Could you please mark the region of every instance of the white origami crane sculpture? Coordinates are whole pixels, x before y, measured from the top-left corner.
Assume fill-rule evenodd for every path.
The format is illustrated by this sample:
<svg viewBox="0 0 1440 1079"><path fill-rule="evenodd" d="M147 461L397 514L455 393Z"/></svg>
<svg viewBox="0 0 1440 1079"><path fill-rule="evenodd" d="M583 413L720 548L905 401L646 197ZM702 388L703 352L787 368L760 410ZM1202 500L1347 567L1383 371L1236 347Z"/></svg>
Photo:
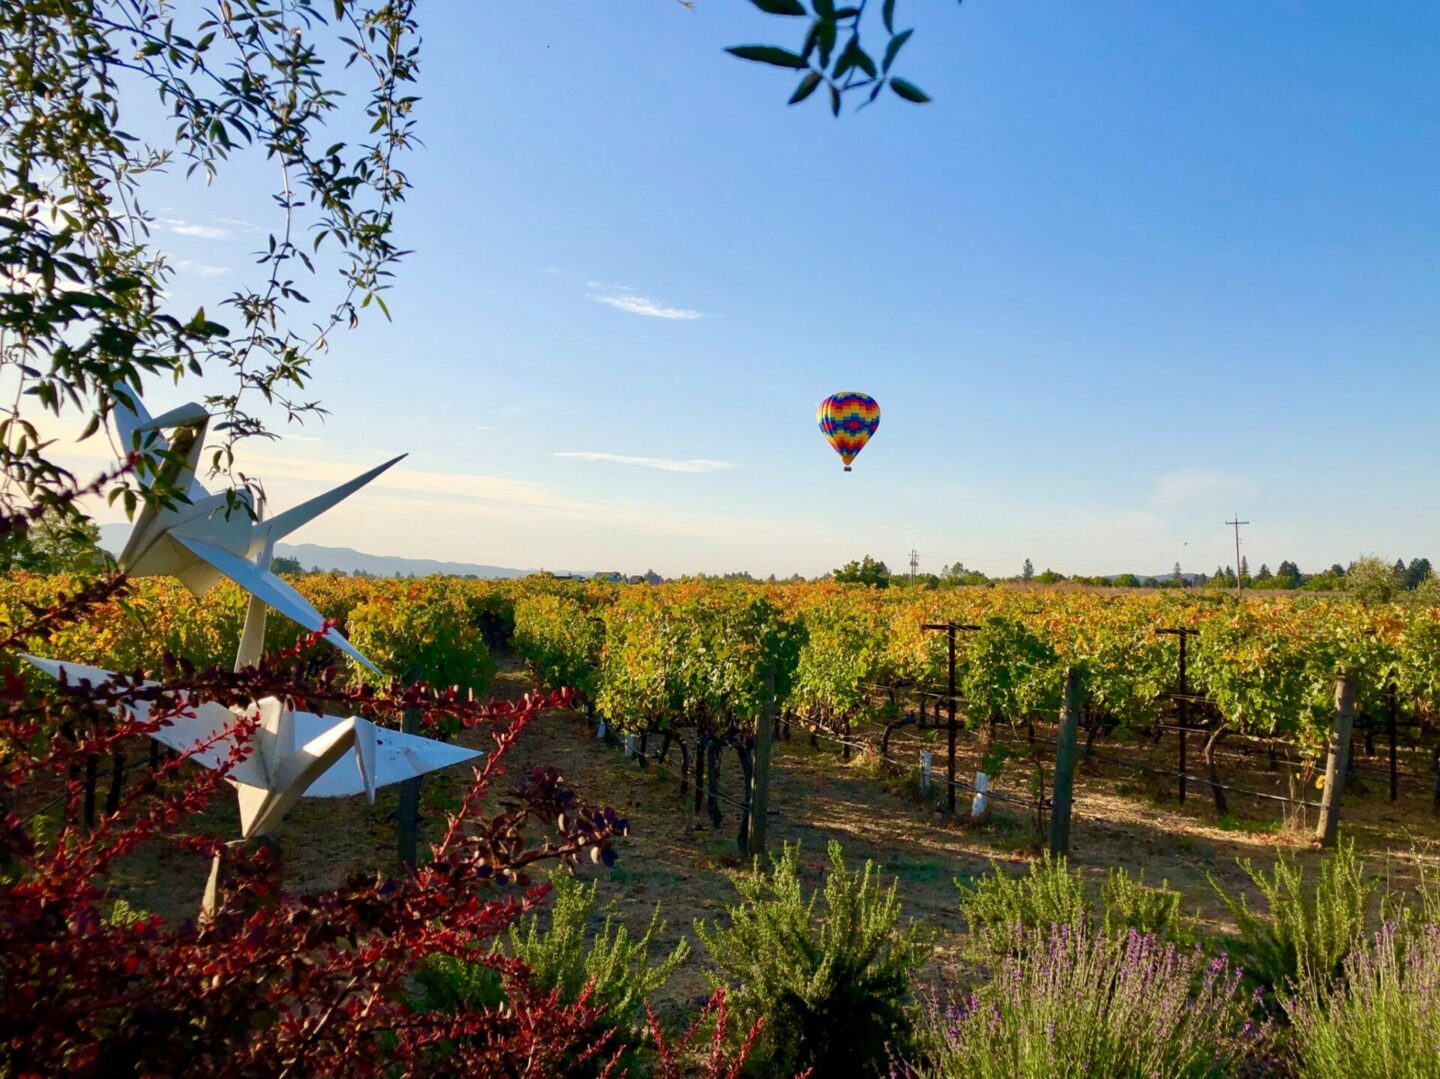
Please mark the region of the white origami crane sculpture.
<svg viewBox="0 0 1440 1079"><path fill-rule="evenodd" d="M145 506L118 561L119 570L130 576L174 575L198 598L227 576L251 595L235 669L257 662L261 652L268 605L313 632L322 630L324 618L306 598L269 569L275 542L329 509L400 461L402 454L342 485L267 520L253 520L254 506L247 491L238 494L247 509L232 510L227 494L210 495L195 477L209 416L201 406L192 402L152 420L137 397L132 410L117 402L114 414L125 451L142 445L149 450L170 450L171 458L159 470L155 480L185 493L191 502L164 509ZM382 672L333 628L325 632L325 639L376 673ZM175 430L173 445L168 446L158 431Z"/></svg>
<svg viewBox="0 0 1440 1079"><path fill-rule="evenodd" d="M342 797L365 792L373 804L376 789L475 758L480 752L385 728L358 717L346 718L296 711L275 697L264 697L248 710L206 701L168 719L151 737L174 750L191 753L193 761L213 770L232 758L237 741L233 731L216 738L241 716L260 712L260 722L251 738L252 752L231 771L228 780L237 788L243 839L266 835L300 797ZM111 671L26 655L28 661L56 679L63 670L70 681L98 684L112 676ZM153 703L132 699L121 706L145 723Z"/></svg>

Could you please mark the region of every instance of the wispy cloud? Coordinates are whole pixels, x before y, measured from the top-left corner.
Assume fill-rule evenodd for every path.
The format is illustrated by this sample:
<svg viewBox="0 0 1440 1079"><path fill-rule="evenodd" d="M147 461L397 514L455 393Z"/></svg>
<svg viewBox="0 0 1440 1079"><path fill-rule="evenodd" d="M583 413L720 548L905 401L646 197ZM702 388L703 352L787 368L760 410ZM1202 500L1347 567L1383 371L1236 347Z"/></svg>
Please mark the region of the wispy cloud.
<svg viewBox="0 0 1440 1079"><path fill-rule="evenodd" d="M552 456L568 459L623 464L665 471L691 473L706 473L726 470L736 467L732 462L703 459L672 459L614 454L610 453L586 451L555 452Z"/></svg>
<svg viewBox="0 0 1440 1079"><path fill-rule="evenodd" d="M212 265L189 259L176 260L174 266L181 272L203 277L217 277L230 272L230 267Z"/></svg>
<svg viewBox="0 0 1440 1079"><path fill-rule="evenodd" d="M231 229L188 222L182 219L166 218L160 222L167 230L175 234L195 238L217 240L230 238L233 234Z"/></svg>
<svg viewBox="0 0 1440 1079"><path fill-rule="evenodd" d="M588 282L590 288L598 290L590 294L591 299L629 313L649 317L671 320L694 320L704 318L703 312L671 306L639 294L624 286L609 286L594 282Z"/></svg>
<svg viewBox="0 0 1440 1079"><path fill-rule="evenodd" d="M1254 485L1244 478L1213 470L1190 469L1163 474L1156 479L1151 495L1151 503L1161 509L1174 509L1212 496L1229 495L1240 497L1250 497L1254 495Z"/></svg>

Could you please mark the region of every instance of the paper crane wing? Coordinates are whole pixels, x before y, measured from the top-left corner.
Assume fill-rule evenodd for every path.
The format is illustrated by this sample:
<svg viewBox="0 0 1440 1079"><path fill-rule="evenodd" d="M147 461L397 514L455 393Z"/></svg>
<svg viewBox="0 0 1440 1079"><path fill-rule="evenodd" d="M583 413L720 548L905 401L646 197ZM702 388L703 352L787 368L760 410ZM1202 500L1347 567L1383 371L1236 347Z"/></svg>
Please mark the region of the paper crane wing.
<svg viewBox="0 0 1440 1079"><path fill-rule="evenodd" d="M269 831L301 796L313 797L340 797L366 793L373 803L376 788L408 779L479 756L479 752L381 728L357 716L341 720L312 713L294 712L294 737L305 742L283 759L264 785L238 783L242 832L247 837Z"/></svg>
<svg viewBox="0 0 1440 1079"><path fill-rule="evenodd" d="M212 742L216 735L235 725L238 717L231 710L215 702L203 702L166 716L165 723L150 735L160 743L177 752L190 754L192 761L213 770L232 757L236 739L232 732ZM24 659L59 681L62 670L66 680L72 683L90 682L97 685L113 677L113 673L102 669L26 655ZM233 768L229 776L236 782L265 783L265 762L253 753ZM152 705L150 701L132 700L121 706L141 722L149 721ZM211 743L203 748L195 748L206 742ZM157 683L147 682L143 686L150 687Z"/></svg>
<svg viewBox="0 0 1440 1079"><path fill-rule="evenodd" d="M371 786L376 788L393 784L482 756L481 752L394 730L366 724L369 730L357 727L356 762L341 761L315 780L305 793L314 797L341 797L370 792ZM335 722L334 718L296 712L297 738L303 738L320 724ZM363 742L366 737L373 737L371 784L367 784L363 771L364 763Z"/></svg>
<svg viewBox="0 0 1440 1079"><path fill-rule="evenodd" d="M216 543L200 537L172 531L171 538L236 582L244 589L276 610L311 631L318 631L324 626L324 618L316 608L297 591L277 575ZM383 673L332 627L324 635L325 639L378 675Z"/></svg>
<svg viewBox="0 0 1440 1079"><path fill-rule="evenodd" d="M266 543L272 543L292 533L322 513L345 499L405 458L408 454L402 454L333 489L282 512L256 525L250 543L248 555L252 558L262 550Z"/></svg>
<svg viewBox="0 0 1440 1079"><path fill-rule="evenodd" d="M279 698L265 697L254 704L249 713L258 713L261 720L249 742L252 752L235 766L228 778L237 789L243 835L248 837L269 831L300 796L341 797L365 792L373 803L376 787L395 783L480 756L479 752L376 726L361 717L341 718L289 709ZM212 769L232 757L236 740L229 733L202 751L193 747L222 732L248 710L205 701L168 720L153 736L167 746L188 753L195 762ZM26 655L25 659L54 678L98 684L114 676L107 670ZM151 703L131 700L121 705L143 721L148 718Z"/></svg>

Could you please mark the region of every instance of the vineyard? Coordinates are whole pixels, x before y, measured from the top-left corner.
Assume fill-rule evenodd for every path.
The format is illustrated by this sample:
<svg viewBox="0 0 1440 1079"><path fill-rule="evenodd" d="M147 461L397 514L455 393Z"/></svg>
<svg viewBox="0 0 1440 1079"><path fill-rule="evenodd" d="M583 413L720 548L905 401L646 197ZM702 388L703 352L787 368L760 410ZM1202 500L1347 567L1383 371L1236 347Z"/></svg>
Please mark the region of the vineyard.
<svg viewBox="0 0 1440 1079"><path fill-rule="evenodd" d="M1213 795L1218 813L1228 812L1227 791L1305 806L1331 735L1339 673L1354 686L1357 736L1375 763L1350 765L1392 789L1434 782L1440 699L1440 609L1416 605L1367 607L1348 600L985 588L944 591L877 590L829 584L764 586L700 581L642 588L554 579L383 581L313 574L295 579L302 592L388 671L479 695L496 672L491 650L514 648L544 689L577 689L592 720L637 756L669 768L718 823L722 804L739 809L743 841L757 722L769 708L782 739L800 734L834 745L843 756L869 753L901 774L919 770L923 752L954 808L954 791L971 788L966 772L944 776L952 714L962 753L977 758L996 782L992 797L1045 811L1048 792L1027 759L1044 771L1068 671L1083 703L1080 719L1085 758L1150 772L1184 793ZM197 602L178 586L151 580L141 583L84 622L61 627L39 651L114 670L154 669L166 655L203 667L234 653L244 615L244 597L228 585ZM19 574L0 585L0 617L12 622L64 595L71 581ZM266 651L294 648L306 635L290 623L270 621ZM308 657L315 671L331 661L322 648ZM740 774L721 781L732 752ZM1128 749L1142 752L1119 760L1105 754Z"/></svg>
<svg viewBox="0 0 1440 1079"><path fill-rule="evenodd" d="M1374 907L1418 933L1433 915L1393 904L1440 899L1394 821L1427 821L1434 805L1436 609L1412 605L1370 607L1340 600L988 588L939 592L699 581L644 588L556 579L385 581L310 574L292 580L317 607L396 677L381 684L357 665L336 670L332 648L284 622L270 622L266 650L381 723L398 723L404 683L423 681L441 694L421 715L428 734L484 747L464 708L443 703L492 694L512 702L535 689L574 689L574 706L535 726L511 749L521 775L563 777L624 813L618 863L584 887L557 878L554 919L513 932L504 948L545 972L566 940L572 995L607 969L616 1015L633 1014L642 993L674 1030L709 1011L710 989L729 991L746 1024L777 1016L776 1032L750 1048L777 1075L859 1054L880 1068L902 1034L929 1061L969 1059L964 1011L911 1009L912 988L945 995L1038 949L1063 965L1014 975L1026 988L1006 1004L999 984L979 990L1005 1008L1048 1008L1042 985L1139 963L1148 986L1173 976L1176 990L1228 970L1222 992L1195 1000L1211 1030L1135 1041L1228 1060L1267 1059L1274 997L1245 996L1307 976L1304 957L1248 979L1224 964L1226 950L1269 940L1227 896L1267 895L1272 919L1283 917L1284 855L1271 884L1235 858L1300 838L1241 836L1240 806L1287 821L1311 807L1335 718L1337 677L1353 687L1356 730L1345 838L1322 870L1314 918L1343 918L1354 941ZM75 580L19 574L0 580L0 634L25 623L24 650L123 671L205 671L235 651L243 619L243 594L223 585L199 601L166 581L127 582L76 617L60 617ZM764 934L817 932L800 897L809 881L831 909L862 918L822 949L868 977L889 969L890 987L856 999L863 1016L888 1015L878 1029L827 1017L822 1038L792 1024L784 981L806 969L755 970L755 955L786 950ZM397 830L394 800L370 806L302 807L283 837L286 881L328 890L389 863ZM65 791L39 786L13 809L43 835L58 827L101 835L117 809L167 767L152 740L97 743ZM142 850L115 876L122 895L180 925L189 916L203 864ZM1065 715L1069 715L1080 858L1032 862L1058 809ZM473 974L431 958L420 968L421 1008L457 1008ZM425 821L447 816L467 798L464 776L444 773L426 781ZM1364 882L1351 842L1387 858L1385 893ZM727 875L760 849L779 859L771 877ZM1110 954L1112 921L1156 953ZM1185 951L1198 928L1210 935L1208 976ZM970 818L977 771L989 776L990 812ZM870 861L901 889L886 899L870 866L851 872L844 859ZM1028 877L985 866L995 856L1031 865ZM1042 939L1051 921L1075 927L1076 941ZM1018 1030L986 1052L1010 1054L1029 1036ZM18 664L21 683L43 694L40 676ZM588 944L602 897L608 912L601 935ZM196 823L202 832L233 827L224 816ZM1355 962L1385 959L1383 940ZM1005 956L988 940L1014 932ZM665 1038L628 1025L626 1039ZM1144 1024L1181 1022L1149 1010ZM706 964L683 962L703 944ZM853 1045L830 1032L854 1026ZM1326 874L1348 874L1327 894ZM745 906L726 905L738 886Z"/></svg>

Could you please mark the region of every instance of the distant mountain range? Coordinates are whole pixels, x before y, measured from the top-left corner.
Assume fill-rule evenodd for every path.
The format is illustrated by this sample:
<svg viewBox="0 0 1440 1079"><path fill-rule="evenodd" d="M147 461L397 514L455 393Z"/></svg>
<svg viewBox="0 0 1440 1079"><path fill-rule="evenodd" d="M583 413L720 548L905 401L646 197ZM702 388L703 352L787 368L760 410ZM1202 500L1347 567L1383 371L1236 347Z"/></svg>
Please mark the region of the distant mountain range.
<svg viewBox="0 0 1440 1079"><path fill-rule="evenodd" d="M276 545L275 555L297 559L306 570L317 568L322 571L339 570L348 573L360 572L380 577L420 577L434 575L487 578L513 578L526 576L534 570L396 556L375 555L343 547L331 547L313 544L289 544L281 542ZM100 545L118 555L129 536L132 526L124 523L101 525ZM571 571L555 570L561 576ZM576 572L576 576L590 576Z"/></svg>

